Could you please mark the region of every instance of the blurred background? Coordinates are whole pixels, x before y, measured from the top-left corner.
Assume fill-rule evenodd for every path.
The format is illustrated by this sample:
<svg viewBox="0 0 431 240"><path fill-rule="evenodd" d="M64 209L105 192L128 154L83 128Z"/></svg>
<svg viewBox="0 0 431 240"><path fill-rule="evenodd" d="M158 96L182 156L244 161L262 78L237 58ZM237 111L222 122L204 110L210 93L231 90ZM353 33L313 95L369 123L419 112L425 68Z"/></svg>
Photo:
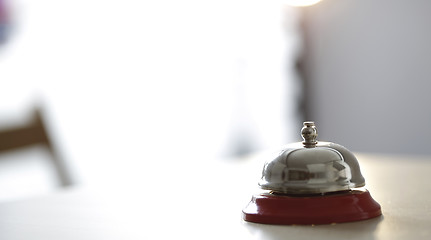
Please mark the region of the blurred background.
<svg viewBox="0 0 431 240"><path fill-rule="evenodd" d="M0 142L5 146L0 153L0 201L20 198L51 191L59 186L98 185L116 182L120 177L133 182L150 172L177 171L204 165L212 159L226 159L230 161L245 155L278 148L286 143L300 140L299 132L304 120L314 120L319 128L319 139L340 143L353 151L376 153L426 155L431 153L427 146L431 113L427 106L431 99L428 90L431 86L427 78L431 70L429 66L431 32L429 28L431 2L424 0L409 1L405 0L325 0L307 7L295 7L311 1L270 0L164 1L39 0L0 0ZM12 132L19 132L19 139L34 139L35 144L17 141L18 151L12 151Z"/></svg>

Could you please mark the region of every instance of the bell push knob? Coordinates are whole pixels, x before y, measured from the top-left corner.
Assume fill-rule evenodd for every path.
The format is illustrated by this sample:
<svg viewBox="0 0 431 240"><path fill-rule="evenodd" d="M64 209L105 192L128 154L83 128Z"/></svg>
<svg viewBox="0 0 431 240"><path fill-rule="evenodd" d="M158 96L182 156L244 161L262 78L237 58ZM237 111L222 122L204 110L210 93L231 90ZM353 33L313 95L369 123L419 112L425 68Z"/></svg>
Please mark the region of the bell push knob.
<svg viewBox="0 0 431 240"><path fill-rule="evenodd" d="M314 122L310 121L308 121L303 123L303 127L301 130L302 137L303 139L303 143L306 148L312 148L316 146L317 142L317 139L316 141L318 134L317 129Z"/></svg>

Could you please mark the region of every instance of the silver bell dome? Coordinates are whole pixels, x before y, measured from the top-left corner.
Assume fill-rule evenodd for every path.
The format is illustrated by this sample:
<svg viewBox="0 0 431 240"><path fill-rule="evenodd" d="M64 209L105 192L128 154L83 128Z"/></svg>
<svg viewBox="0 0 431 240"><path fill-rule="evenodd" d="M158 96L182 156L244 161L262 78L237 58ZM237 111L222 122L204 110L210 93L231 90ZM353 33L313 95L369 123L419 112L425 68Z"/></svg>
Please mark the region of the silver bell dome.
<svg viewBox="0 0 431 240"><path fill-rule="evenodd" d="M309 194L324 193L348 190L352 188L361 187L365 185L365 181L361 173L357 159L351 152L341 145L329 142L316 142L317 132L314 122L305 122L301 131L304 141L290 144L285 147L276 158L266 163L263 169L262 176L259 186L263 189L283 194Z"/></svg>

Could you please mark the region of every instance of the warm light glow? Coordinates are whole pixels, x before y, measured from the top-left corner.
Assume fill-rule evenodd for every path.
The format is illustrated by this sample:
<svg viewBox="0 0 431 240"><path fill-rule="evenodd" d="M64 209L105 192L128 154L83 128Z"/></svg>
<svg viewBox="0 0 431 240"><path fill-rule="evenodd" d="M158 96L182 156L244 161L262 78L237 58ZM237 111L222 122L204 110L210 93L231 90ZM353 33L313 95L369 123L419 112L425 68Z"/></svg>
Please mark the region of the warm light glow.
<svg viewBox="0 0 431 240"><path fill-rule="evenodd" d="M321 1L322 0L284 0L286 3L292 6L302 7L303 6L309 6L317 3Z"/></svg>

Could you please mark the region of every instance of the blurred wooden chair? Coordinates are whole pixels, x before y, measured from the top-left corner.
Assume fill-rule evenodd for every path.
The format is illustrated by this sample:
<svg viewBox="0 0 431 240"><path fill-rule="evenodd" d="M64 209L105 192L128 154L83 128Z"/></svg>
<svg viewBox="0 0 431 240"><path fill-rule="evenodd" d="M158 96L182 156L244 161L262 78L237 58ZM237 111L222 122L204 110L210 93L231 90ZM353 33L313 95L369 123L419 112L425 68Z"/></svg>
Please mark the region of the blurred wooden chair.
<svg viewBox="0 0 431 240"><path fill-rule="evenodd" d="M28 124L21 126L10 128L0 129L0 152L18 150L37 145L41 145L47 148L51 157L53 166L57 175L58 181L58 185L63 186L61 187L72 185L72 180L69 172L65 165L65 163L56 151L46 130L40 110L36 108L33 113L32 120Z"/></svg>

